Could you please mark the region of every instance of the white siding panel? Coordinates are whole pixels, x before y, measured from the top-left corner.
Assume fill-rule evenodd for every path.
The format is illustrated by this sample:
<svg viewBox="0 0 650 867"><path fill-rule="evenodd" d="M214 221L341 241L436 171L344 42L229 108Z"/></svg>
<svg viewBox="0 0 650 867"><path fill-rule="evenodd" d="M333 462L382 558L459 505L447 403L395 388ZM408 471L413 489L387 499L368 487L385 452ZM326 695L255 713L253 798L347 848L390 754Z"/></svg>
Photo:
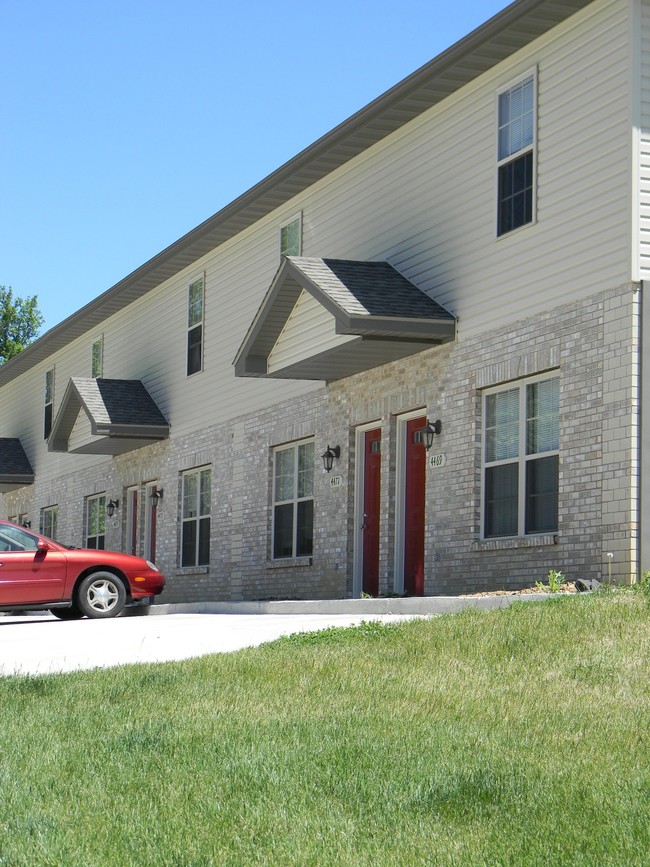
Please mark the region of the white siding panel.
<svg viewBox="0 0 650 867"><path fill-rule="evenodd" d="M640 156L640 174L639 253L639 271L641 279L650 279L650 2L642 0L641 5L641 34L640 38L641 60L641 79Z"/></svg>
<svg viewBox="0 0 650 867"><path fill-rule="evenodd" d="M303 289L286 324L269 356L268 362L269 372L273 373L307 358L357 339L355 336L335 335L335 318L312 296Z"/></svg>
<svg viewBox="0 0 650 867"><path fill-rule="evenodd" d="M278 228L299 211L303 212L303 255L374 260L384 258L459 317L460 339L630 280L630 139L628 105L628 4L620 0L597 0L585 10L335 172L104 323L104 377L142 380L170 423L175 438L308 392L318 384L278 380L235 379L232 361L278 269ZM536 224L496 240L496 91L535 65L538 70L538 203ZM42 430L44 377L50 361L1 389L0 436L20 436L39 479L55 478L111 458L48 454ZM187 289L190 279L205 271L204 369L186 377ZM56 354L55 413L71 376L89 376L94 330ZM650 237L650 195L645 194L643 237ZM281 350L300 352L300 337L294 332ZM324 322L315 317L313 339L326 340ZM645 159L645 185L650 190L650 160ZM643 3L647 34L648 3ZM650 139L643 152L650 155Z"/></svg>
<svg viewBox="0 0 650 867"><path fill-rule="evenodd" d="M82 409L79 414L71 432L69 442L70 449L80 448L86 446L99 438L92 434L90 419Z"/></svg>
<svg viewBox="0 0 650 867"><path fill-rule="evenodd" d="M374 165L373 183L362 183L357 165L340 170L342 184L323 185L314 220L305 219L304 253L388 259L410 278L460 317L459 339L593 291L596 286L614 286L629 279L629 131L627 123L627 24L625 3L600 2L579 15L476 83L411 125L360 159L368 177ZM534 65L539 69L539 159L537 224L496 241L495 237L495 90ZM327 206L338 209L339 222L330 217Z"/></svg>

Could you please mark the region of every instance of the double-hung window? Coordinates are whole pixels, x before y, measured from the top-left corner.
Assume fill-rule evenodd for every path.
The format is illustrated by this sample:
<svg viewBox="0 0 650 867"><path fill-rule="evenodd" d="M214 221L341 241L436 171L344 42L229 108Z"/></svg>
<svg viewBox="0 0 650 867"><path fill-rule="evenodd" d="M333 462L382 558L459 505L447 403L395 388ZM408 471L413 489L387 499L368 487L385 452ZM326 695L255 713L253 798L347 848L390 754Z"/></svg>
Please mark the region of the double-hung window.
<svg viewBox="0 0 650 867"><path fill-rule="evenodd" d="M313 499L314 445L313 441L307 441L277 448L274 452L273 523L273 559L311 556L313 549Z"/></svg>
<svg viewBox="0 0 650 867"><path fill-rule="evenodd" d="M302 215L298 214L280 229L280 255L281 259L287 256L300 256L302 252Z"/></svg>
<svg viewBox="0 0 650 867"><path fill-rule="evenodd" d="M40 521L40 532L45 536L56 541L58 530L58 506L56 505L46 507L41 510Z"/></svg>
<svg viewBox="0 0 650 867"><path fill-rule="evenodd" d="M188 322L187 345L187 376L191 375L202 370L203 364L204 312L204 278L202 274L189 284L188 295Z"/></svg>
<svg viewBox="0 0 650 867"><path fill-rule="evenodd" d="M559 376L542 377L511 384L503 388L491 390L484 395L484 433L483 534L485 538L522 536L558 531L559 399Z"/></svg>
<svg viewBox="0 0 650 867"><path fill-rule="evenodd" d="M53 420L54 385L54 367L46 371L45 378L44 403L44 439L48 439L52 428Z"/></svg>
<svg viewBox="0 0 650 867"><path fill-rule="evenodd" d="M498 191L497 234L500 236L534 221L535 195L536 96L536 73L530 73L524 78L498 94Z"/></svg>
<svg viewBox="0 0 650 867"><path fill-rule="evenodd" d="M86 498L85 509L85 524L86 530L85 547L91 549L99 549L103 550L105 547L105 531L106 503L105 494L91 496Z"/></svg>
<svg viewBox="0 0 650 867"><path fill-rule="evenodd" d="M181 563L183 567L208 565L210 554L211 475L211 469L205 467L185 472L182 477Z"/></svg>
<svg viewBox="0 0 650 867"><path fill-rule="evenodd" d="M93 342L92 346L91 361L91 374L92 378L101 378L103 375L103 335Z"/></svg>

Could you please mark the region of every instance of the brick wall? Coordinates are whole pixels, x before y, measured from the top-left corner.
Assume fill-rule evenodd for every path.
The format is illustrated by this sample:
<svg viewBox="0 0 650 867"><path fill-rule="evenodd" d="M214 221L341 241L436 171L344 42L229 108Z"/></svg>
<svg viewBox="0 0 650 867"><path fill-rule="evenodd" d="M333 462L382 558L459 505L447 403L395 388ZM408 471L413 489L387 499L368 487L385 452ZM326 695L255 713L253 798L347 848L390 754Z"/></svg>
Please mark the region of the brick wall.
<svg viewBox="0 0 650 867"><path fill-rule="evenodd" d="M380 593L392 592L395 578L397 420L400 414L417 410L444 423L434 449L446 455L446 466L426 470L425 592L445 594L527 586L545 578L550 568L561 569L569 578L606 576L610 558L613 577L627 581L636 567L638 537L633 517L637 504L638 366L638 286L629 284L469 340L442 346L318 389L308 395L222 424L209 425L186 438L169 440L113 459L108 470L89 470L49 484L47 495L38 486L5 495L6 513L29 512L36 527L39 507L59 502L60 539L80 544L83 534L83 497L102 491L122 501L128 486L156 479L165 494L158 511L157 561L169 579L163 601L345 597L353 593L355 427L373 422L382 428L380 559ZM480 540L481 473L481 389L553 369L560 370L560 482L559 533L514 540ZM315 437L314 556L291 563L270 560L272 447L307 437ZM180 472L203 465L212 466L212 537L210 566L196 569L179 568ZM343 477L341 486L333 488L319 458L327 445L341 445L341 457L331 474ZM107 526L107 547L122 548L125 543L124 509Z"/></svg>

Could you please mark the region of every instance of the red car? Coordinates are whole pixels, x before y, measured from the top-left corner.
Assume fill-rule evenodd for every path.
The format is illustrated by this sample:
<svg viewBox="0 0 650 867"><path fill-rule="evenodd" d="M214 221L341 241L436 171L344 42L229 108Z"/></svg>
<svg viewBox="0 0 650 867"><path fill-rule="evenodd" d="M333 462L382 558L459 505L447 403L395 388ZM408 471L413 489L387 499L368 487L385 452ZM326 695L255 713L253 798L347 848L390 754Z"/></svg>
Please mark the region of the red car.
<svg viewBox="0 0 650 867"><path fill-rule="evenodd" d="M153 563L138 557L111 551L68 548L32 531L0 519L0 610L37 610L48 609L59 619L108 618L117 616L128 602L147 601L162 591L166 579Z"/></svg>

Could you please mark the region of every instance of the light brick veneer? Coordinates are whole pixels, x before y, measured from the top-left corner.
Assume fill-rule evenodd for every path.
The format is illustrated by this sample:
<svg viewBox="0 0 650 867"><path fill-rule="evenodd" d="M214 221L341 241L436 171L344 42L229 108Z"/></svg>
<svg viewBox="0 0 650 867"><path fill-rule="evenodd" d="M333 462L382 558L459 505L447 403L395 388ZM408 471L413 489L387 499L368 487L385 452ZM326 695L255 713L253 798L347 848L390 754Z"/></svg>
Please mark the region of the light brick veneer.
<svg viewBox="0 0 650 867"><path fill-rule="evenodd" d="M80 544L83 536L83 497L100 491L123 498L127 486L155 479L166 493L158 511L157 562L169 578L163 601L343 597L352 594L354 519L355 427L374 421L382 427L380 591L388 594L394 587L396 433L399 414L419 409L444 423L435 450L447 454L446 466L426 471L425 593L452 594L498 588L517 588L545 578L550 568L560 569L570 578L607 576L608 553L612 553L612 573L617 580L628 580L636 565L638 537L634 517L638 494L638 285L628 284L478 337L434 348L420 354L314 390L309 395L177 438L166 441L113 459L110 464L49 483L46 490L36 485L4 496L8 513L30 512L34 523L40 506L59 503L59 538ZM559 533L516 540L480 540L481 458L481 389L552 369L560 371L560 462ZM316 444L313 558L289 563L270 561L272 447L276 445L313 436ZM212 465L212 542L209 568L182 570L178 566L181 471L203 465ZM327 445L339 443L343 451L334 472L343 478L342 486L332 489L318 457ZM124 547L123 512L107 529L107 547Z"/></svg>

